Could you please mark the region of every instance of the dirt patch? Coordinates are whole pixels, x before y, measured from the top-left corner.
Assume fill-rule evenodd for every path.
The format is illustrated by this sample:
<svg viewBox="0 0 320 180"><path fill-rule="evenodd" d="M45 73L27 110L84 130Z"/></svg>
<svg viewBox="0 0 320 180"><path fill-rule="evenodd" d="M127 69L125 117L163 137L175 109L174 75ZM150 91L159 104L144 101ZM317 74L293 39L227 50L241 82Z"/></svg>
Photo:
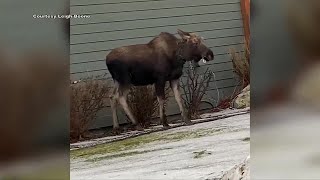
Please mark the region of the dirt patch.
<svg viewBox="0 0 320 180"><path fill-rule="evenodd" d="M247 138L242 139L242 141L246 141L244 142L250 141L250 137L245 137Z"/></svg>
<svg viewBox="0 0 320 180"><path fill-rule="evenodd" d="M193 152L194 156L193 158L197 159L200 158L210 155L212 155L212 152L205 150L197 152Z"/></svg>

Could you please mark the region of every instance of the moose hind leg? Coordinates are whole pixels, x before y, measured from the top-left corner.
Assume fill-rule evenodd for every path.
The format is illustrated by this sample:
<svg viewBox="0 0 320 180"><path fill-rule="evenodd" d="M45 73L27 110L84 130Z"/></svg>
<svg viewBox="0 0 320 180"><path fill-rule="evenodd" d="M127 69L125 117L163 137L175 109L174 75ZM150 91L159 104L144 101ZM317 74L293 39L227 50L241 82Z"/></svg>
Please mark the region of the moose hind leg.
<svg viewBox="0 0 320 180"><path fill-rule="evenodd" d="M119 96L118 88L118 84L119 83L115 82L115 85L112 91L112 93L110 97L110 103L112 112L113 122L113 128L115 129L119 129L119 125L117 113L118 98Z"/></svg>
<svg viewBox="0 0 320 180"><path fill-rule="evenodd" d="M137 130L142 130L141 126L139 125L130 108L128 105L127 101L127 97L129 89L130 88L120 88L119 91L119 102L123 108L126 114L129 118L133 124L134 125L135 125Z"/></svg>
<svg viewBox="0 0 320 180"><path fill-rule="evenodd" d="M175 99L179 107L181 114L181 115L183 119L186 124L191 124L191 120L187 117L187 115L185 111L185 106L184 108L183 102L180 91L179 86L179 79L175 80L170 81L170 85L172 90L174 93Z"/></svg>
<svg viewBox="0 0 320 180"><path fill-rule="evenodd" d="M119 129L119 125L117 113L117 104L118 106L117 98L113 97L111 97L110 100L111 107L113 119L113 128L115 129Z"/></svg>

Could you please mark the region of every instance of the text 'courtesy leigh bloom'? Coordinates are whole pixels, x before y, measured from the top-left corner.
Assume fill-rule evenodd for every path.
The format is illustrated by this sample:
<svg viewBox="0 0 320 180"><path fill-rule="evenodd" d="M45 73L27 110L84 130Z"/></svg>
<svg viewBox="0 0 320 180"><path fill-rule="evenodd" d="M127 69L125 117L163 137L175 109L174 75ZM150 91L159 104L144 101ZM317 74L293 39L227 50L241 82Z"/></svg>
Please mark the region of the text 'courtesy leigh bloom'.
<svg viewBox="0 0 320 180"><path fill-rule="evenodd" d="M40 15L34 14L32 17L36 19L63 19L78 18L90 18L90 15L74 15L76 14L72 15L47 15L49 14Z"/></svg>

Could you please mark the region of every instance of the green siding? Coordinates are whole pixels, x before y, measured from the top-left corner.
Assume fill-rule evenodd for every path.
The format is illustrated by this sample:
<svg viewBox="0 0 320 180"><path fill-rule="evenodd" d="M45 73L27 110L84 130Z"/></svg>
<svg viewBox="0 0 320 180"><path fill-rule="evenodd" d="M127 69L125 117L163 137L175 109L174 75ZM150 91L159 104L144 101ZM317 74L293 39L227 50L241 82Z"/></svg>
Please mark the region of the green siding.
<svg viewBox="0 0 320 180"><path fill-rule="evenodd" d="M70 65L71 79L76 80L93 75L93 76L105 74L107 79L112 80L105 64L105 56L114 48L126 45L147 43L155 36L162 32L169 32L175 34L178 28L187 31L195 32L205 38L205 42L213 51L215 55L215 60L204 65L200 63L199 73L203 73L206 68L210 68L215 74L216 79L210 83L210 87L205 98L215 103L213 99L217 100L217 91L215 87L218 86L220 97L231 95L237 85L228 53L228 49L232 47L241 50L243 43L243 34L240 4L239 0L139 0L132 1L126 0L119 1L117 0L71 0L71 14L83 14L90 15L90 18L76 19L71 19L70 56ZM109 106L104 111L100 112L92 127L94 128L112 125L112 119ZM174 98L170 97L167 114L177 114L179 110Z"/></svg>

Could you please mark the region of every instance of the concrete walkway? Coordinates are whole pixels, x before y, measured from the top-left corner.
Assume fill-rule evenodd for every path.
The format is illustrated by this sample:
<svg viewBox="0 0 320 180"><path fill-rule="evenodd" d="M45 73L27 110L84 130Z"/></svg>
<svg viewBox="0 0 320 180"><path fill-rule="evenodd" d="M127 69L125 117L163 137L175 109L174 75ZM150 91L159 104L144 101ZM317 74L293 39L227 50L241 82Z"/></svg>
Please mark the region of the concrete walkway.
<svg viewBox="0 0 320 180"><path fill-rule="evenodd" d="M71 170L70 177L75 180L102 179L124 179L128 180L135 179L184 179L201 180L219 178L227 171L247 158L249 154L250 144L250 114L248 113L214 121L197 124L190 126L184 126L176 128L144 135L116 142L94 146L96 147L82 149L71 152Z"/></svg>

